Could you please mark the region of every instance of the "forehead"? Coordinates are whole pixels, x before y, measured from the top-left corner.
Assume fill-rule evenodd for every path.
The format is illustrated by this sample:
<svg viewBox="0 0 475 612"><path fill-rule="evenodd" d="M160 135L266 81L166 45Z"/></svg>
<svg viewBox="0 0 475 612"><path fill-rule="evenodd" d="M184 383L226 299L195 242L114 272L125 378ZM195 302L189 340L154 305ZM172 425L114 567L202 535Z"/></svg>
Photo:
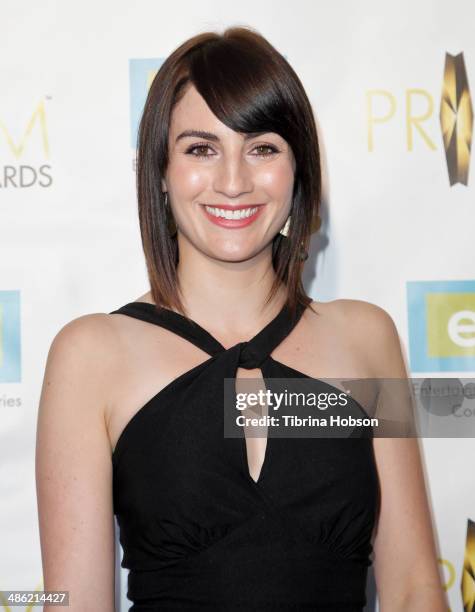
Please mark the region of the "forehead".
<svg viewBox="0 0 475 612"><path fill-rule="evenodd" d="M172 112L170 130L173 133L182 129L198 126L203 129L206 124L216 127L219 125L226 128L212 112L201 95L199 94L194 85L190 85L187 90L180 100L175 106Z"/></svg>

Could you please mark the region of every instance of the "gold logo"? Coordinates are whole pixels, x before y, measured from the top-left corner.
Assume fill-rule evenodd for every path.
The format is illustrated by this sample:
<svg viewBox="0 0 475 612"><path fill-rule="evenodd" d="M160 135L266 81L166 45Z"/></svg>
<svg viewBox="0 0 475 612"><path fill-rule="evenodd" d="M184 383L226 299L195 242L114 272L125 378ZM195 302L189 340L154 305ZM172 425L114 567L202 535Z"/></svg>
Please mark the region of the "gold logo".
<svg viewBox="0 0 475 612"><path fill-rule="evenodd" d="M464 612L475 612L475 522L468 519L466 545L463 569L461 583L461 587L463 606Z"/></svg>
<svg viewBox="0 0 475 612"><path fill-rule="evenodd" d="M462 52L455 56L446 53L443 87L439 117L442 131L450 184L461 183L467 186L473 125L473 114L464 59Z"/></svg>
<svg viewBox="0 0 475 612"><path fill-rule="evenodd" d="M41 140L45 157L49 157L49 145L46 118L46 112L44 102L42 99L33 112L33 113L28 122L24 133L19 142L16 143L4 123L0 121L0 133L3 135L12 154L18 159L23 155L27 142L30 138L35 124L38 123L40 127Z"/></svg>

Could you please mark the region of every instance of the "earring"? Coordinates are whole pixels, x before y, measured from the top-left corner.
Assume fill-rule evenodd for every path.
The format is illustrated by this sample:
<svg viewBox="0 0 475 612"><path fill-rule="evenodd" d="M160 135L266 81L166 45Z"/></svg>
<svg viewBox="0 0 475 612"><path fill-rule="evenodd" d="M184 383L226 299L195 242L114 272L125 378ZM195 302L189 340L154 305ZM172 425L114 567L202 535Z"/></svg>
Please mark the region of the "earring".
<svg viewBox="0 0 475 612"><path fill-rule="evenodd" d="M283 227L280 231L279 233L283 235L283 236L287 236L289 232L290 223L291 215L289 215L284 226Z"/></svg>
<svg viewBox="0 0 475 612"><path fill-rule="evenodd" d="M168 229L170 236L170 237L174 237L176 235L177 231L176 224L175 224L172 212L168 202L168 192L164 192L165 199L164 204L166 212L167 212L167 221Z"/></svg>
<svg viewBox="0 0 475 612"><path fill-rule="evenodd" d="M303 241L300 246L299 251L298 257L300 261L304 261L308 259L308 252L305 250L303 246ZM287 219L285 224L279 233L287 237L289 232L290 222L291 218L291 214Z"/></svg>

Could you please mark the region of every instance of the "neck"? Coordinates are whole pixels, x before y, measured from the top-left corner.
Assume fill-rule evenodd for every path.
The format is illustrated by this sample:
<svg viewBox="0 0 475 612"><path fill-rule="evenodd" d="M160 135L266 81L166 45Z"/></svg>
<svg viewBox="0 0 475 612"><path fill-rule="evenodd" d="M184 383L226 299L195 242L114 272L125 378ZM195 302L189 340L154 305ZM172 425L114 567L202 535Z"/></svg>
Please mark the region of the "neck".
<svg viewBox="0 0 475 612"><path fill-rule="evenodd" d="M177 274L185 311L192 319L203 324L209 330L219 330L221 336L236 334L240 337L256 333L278 314L286 299L287 293L285 286L281 286L271 302L265 306L266 298L276 277L272 262L272 249L271 245L252 258L245 261L235 262L218 261L195 249L185 239L179 246L179 259Z"/></svg>

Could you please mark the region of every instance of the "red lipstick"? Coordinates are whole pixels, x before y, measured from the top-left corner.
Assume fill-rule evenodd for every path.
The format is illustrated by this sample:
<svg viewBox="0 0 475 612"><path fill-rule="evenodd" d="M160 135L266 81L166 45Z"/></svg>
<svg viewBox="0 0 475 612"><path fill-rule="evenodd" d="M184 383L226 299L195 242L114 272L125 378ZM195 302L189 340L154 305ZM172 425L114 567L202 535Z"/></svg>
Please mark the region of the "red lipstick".
<svg viewBox="0 0 475 612"><path fill-rule="evenodd" d="M206 210L206 205L202 205L203 210L207 218L216 225L230 229L235 229L245 227L254 222L259 216L264 208L264 204L248 205L239 205L233 206L225 204L216 204L214 205L207 205L213 208L217 208L227 210L239 210L253 208L257 208L256 212L247 217L239 219L227 219L221 216L216 216Z"/></svg>

